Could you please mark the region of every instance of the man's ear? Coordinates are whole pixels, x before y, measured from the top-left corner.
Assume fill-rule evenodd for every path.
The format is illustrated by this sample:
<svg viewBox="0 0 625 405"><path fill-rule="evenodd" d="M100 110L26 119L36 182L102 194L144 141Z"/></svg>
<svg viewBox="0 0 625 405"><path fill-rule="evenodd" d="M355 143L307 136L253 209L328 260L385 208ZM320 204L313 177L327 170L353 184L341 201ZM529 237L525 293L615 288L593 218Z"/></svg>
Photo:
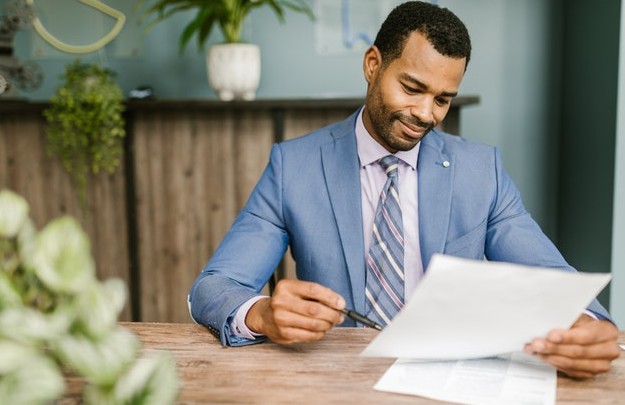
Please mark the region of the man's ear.
<svg viewBox="0 0 625 405"><path fill-rule="evenodd" d="M363 69L365 80L370 84L373 79L381 68L382 64L382 57L380 51L375 45L371 45L367 50L364 55L363 62Z"/></svg>

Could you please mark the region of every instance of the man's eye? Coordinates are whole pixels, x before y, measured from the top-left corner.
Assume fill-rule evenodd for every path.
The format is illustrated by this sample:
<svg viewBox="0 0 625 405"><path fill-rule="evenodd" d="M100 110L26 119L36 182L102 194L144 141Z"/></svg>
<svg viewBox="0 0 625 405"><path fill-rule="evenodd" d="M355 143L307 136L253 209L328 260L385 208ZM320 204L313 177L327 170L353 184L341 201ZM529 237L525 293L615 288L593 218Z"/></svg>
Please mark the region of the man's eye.
<svg viewBox="0 0 625 405"><path fill-rule="evenodd" d="M446 98L436 98L436 102L441 106L442 106L446 105L450 103L450 100Z"/></svg>
<svg viewBox="0 0 625 405"><path fill-rule="evenodd" d="M404 84L403 87L405 92L409 94L416 94L420 92L420 90Z"/></svg>

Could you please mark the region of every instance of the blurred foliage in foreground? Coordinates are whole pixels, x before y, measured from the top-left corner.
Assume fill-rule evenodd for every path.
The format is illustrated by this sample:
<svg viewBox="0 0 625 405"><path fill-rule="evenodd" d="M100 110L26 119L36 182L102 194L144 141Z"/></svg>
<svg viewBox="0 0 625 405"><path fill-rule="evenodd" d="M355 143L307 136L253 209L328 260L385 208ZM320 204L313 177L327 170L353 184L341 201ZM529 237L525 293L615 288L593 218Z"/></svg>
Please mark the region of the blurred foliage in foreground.
<svg viewBox="0 0 625 405"><path fill-rule="evenodd" d="M63 397L66 390L65 375L72 374L84 379L83 401L87 404L173 404L178 396L178 378L175 363L169 352L158 352L149 356L140 356L141 343L135 335L118 325L117 320L126 300L126 286L122 280L112 279L101 282L97 280L88 237L74 218L67 216L53 220L38 232L28 214L28 204L20 195L3 189L0 193L0 404L49 404Z"/></svg>

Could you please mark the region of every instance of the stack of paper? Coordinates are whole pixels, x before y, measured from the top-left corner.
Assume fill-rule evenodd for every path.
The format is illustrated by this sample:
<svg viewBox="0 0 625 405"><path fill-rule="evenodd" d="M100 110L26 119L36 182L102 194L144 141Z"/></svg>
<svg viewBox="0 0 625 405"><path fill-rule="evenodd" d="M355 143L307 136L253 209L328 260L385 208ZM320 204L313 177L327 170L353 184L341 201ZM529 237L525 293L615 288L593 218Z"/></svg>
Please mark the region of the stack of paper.
<svg viewBox="0 0 625 405"><path fill-rule="evenodd" d="M435 254L423 279L404 308L393 320L362 352L363 356L400 358L374 388L382 390L407 393L463 403L506 403L547 404L554 403L556 376L554 369L520 353L525 344L538 337L543 337L554 328L569 328L610 279L610 274L579 273L505 263L470 260ZM540 393L524 402L507 402L510 392L516 392L518 387L522 387L522 391ZM492 402L487 402L485 392L497 393ZM423 362L423 360L452 360L447 362ZM486 359L480 361L459 361L457 360ZM505 355L496 359L491 357Z"/></svg>

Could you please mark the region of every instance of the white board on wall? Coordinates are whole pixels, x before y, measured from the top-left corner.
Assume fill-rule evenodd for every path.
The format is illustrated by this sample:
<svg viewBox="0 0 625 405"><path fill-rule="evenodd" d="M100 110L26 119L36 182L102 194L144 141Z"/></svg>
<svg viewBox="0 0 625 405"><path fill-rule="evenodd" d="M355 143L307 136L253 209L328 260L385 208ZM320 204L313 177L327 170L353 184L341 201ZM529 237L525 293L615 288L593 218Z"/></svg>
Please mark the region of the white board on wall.
<svg viewBox="0 0 625 405"><path fill-rule="evenodd" d="M314 4L315 22L315 51L320 55L360 54L371 45L380 26L390 11L405 0L316 0Z"/></svg>

